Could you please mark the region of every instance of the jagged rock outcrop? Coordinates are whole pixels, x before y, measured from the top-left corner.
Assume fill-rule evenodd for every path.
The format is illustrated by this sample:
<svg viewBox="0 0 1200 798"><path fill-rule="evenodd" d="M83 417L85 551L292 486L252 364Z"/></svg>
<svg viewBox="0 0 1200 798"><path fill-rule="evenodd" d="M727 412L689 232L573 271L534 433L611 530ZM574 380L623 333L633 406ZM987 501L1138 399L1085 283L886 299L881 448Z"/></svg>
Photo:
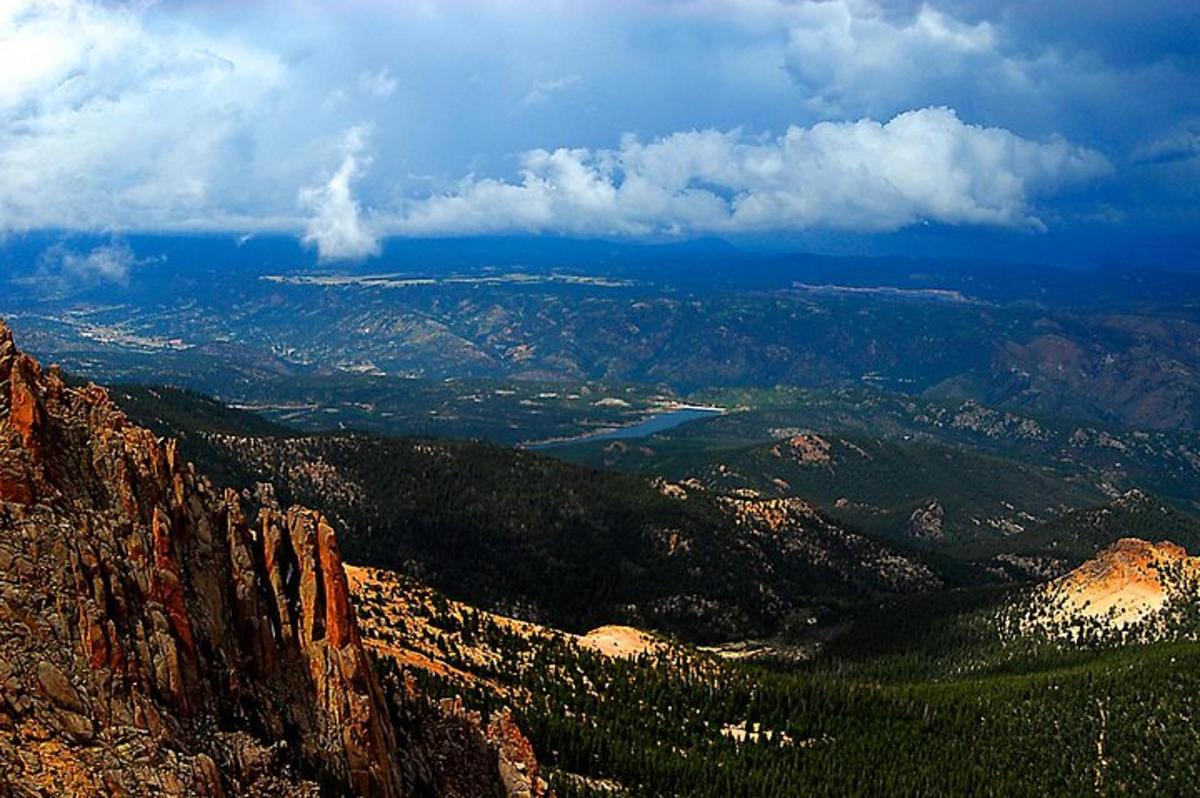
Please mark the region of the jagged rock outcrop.
<svg viewBox="0 0 1200 798"><path fill-rule="evenodd" d="M130 423L98 387L73 388L15 348L10 330L0 321L0 795L292 795L351 794L376 796L437 795L437 752L420 729L398 730L358 633L334 532L319 513L301 507L282 511L269 503L248 512L249 495L218 494L181 459L175 444ZM477 768L492 779L492 794L503 794L496 750L483 748Z"/></svg>
<svg viewBox="0 0 1200 798"><path fill-rule="evenodd" d="M923 541L936 541L944 538L945 510L942 504L936 499L931 499L926 503L914 509L909 518L907 526L907 533L912 538Z"/></svg>
<svg viewBox="0 0 1200 798"><path fill-rule="evenodd" d="M485 797L494 791L492 769L482 771L471 763L480 761L479 751L495 751L497 755L494 769L500 773L501 793L508 798L553 798L554 794L539 775L539 768L531 746L507 711L497 713L484 728L480 713L466 709L459 699L443 699L439 704L439 719L436 724L443 743L439 744L440 781L437 788L457 795Z"/></svg>
<svg viewBox="0 0 1200 798"><path fill-rule="evenodd" d="M499 755L499 767L502 781L507 794L513 798L549 798L550 791L540 776L540 767L532 746L513 719L510 712L505 711L496 714L488 724L486 734L490 746L496 749Z"/></svg>

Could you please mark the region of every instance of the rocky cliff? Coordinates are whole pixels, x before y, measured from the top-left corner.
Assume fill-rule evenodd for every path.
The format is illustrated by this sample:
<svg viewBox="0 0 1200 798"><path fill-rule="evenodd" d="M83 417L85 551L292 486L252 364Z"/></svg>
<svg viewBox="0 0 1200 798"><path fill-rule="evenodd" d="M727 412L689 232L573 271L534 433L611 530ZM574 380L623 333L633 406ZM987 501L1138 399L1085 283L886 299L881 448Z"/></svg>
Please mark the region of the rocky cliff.
<svg viewBox="0 0 1200 798"><path fill-rule="evenodd" d="M359 636L334 533L320 513L301 508L282 509L229 491L219 494L178 455L175 444L130 423L99 387L74 388L15 348L10 331L0 322L0 795L444 795L437 748L446 735L397 725ZM473 769L485 774L472 788L503 795L496 752L479 745Z"/></svg>

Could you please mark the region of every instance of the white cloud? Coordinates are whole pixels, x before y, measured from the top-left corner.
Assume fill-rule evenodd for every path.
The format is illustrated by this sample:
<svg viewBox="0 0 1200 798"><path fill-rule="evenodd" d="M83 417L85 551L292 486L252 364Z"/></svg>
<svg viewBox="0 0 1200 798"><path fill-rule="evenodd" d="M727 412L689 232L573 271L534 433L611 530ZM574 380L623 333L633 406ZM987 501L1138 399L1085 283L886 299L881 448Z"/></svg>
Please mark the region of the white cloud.
<svg viewBox="0 0 1200 798"><path fill-rule="evenodd" d="M1136 149L1133 154L1134 161L1141 163L1167 163L1194 159L1200 156L1200 120L1192 119L1186 124L1166 135L1149 142Z"/></svg>
<svg viewBox="0 0 1200 798"><path fill-rule="evenodd" d="M179 226L193 220L252 211L247 203L261 199L256 178L255 125L268 110L271 93L283 83L284 67L271 53L179 26L148 29L139 5L97 5L79 0L11 0L0 5L0 192L0 230L68 226L78 229Z"/></svg>
<svg viewBox="0 0 1200 798"><path fill-rule="evenodd" d="M359 206L353 195L350 182L358 177L364 166L362 155L367 131L358 126L349 130L344 137L342 162L339 168L324 185L302 189L299 197L300 203L314 214L307 221L302 241L309 246L316 246L320 260L360 258L379 254L380 248L379 241L362 218Z"/></svg>
<svg viewBox="0 0 1200 798"><path fill-rule="evenodd" d="M390 219L387 230L408 235L510 231L548 231L599 234L631 234L828 229L889 232L921 221L1043 229L1031 203L1066 185L1092 180L1112 170L1102 154L1056 138L1040 142L1021 138L1006 130L965 124L948 108L927 108L900 114L885 124L870 120L790 128L778 138L748 137L741 132L695 131L675 134L646 144L627 136L617 150L535 150L523 155L520 182L469 178L452 193L415 203L406 214Z"/></svg>
<svg viewBox="0 0 1200 798"><path fill-rule="evenodd" d="M603 0L530 7L501 0L480 0L464 11L444 4L420 4L419 11L301 3L307 13L289 17L270 4L157 3L152 0L0 0L0 232L31 229L283 231L301 234L325 257L377 252L379 235L510 230L627 234L812 228L882 230L926 220L1035 227L1055 217L1048 201L1058 186L1085 180L1108 168L1102 156L1048 135L1056 130L1117 155L1123 164L1195 157L1195 139L1182 111L1192 96L1188 61L1155 58L1143 66L1112 62L1051 36L1014 32L1012 8L893 0L671 0L613 6ZM375 130L369 175L361 150L328 150L331 138L355 123ZM672 136L597 149L628 129ZM1142 168L1154 191L1190 183ZM787 131L774 139L729 130L742 123L750 130ZM564 114L558 106L584 93L590 101ZM990 127L964 125L942 105ZM447 180L474 168L488 177ZM587 143L590 149L552 149L559 143ZM522 151L515 176L504 165Z"/></svg>
<svg viewBox="0 0 1200 798"><path fill-rule="evenodd" d="M334 89L327 94L321 101L321 109L327 113L332 114L340 110L348 101L348 97L345 91L341 89Z"/></svg>
<svg viewBox="0 0 1200 798"><path fill-rule="evenodd" d="M360 90L371 96L379 98L386 98L392 95L398 86L398 81L390 74L389 69L385 66L377 71L364 71L359 75L358 82Z"/></svg>
<svg viewBox="0 0 1200 798"><path fill-rule="evenodd" d="M124 241L114 241L108 244L96 247L84 253L75 251L61 244L50 247L42 253L36 278L57 287L85 285L104 282L122 285L128 284L131 270L148 262L137 258L132 249Z"/></svg>
<svg viewBox="0 0 1200 798"><path fill-rule="evenodd" d="M522 99L522 105L528 107L543 105L551 101L554 96L575 88L581 85L583 79L578 75L574 74L551 80L538 81Z"/></svg>
<svg viewBox="0 0 1200 798"><path fill-rule="evenodd" d="M925 4L908 18L892 19L877 4L860 0L830 0L826 2L802 2L786 6L789 39L784 61L790 74L809 93L808 105L825 115L889 113L897 108L911 107L910 103L944 103L952 100L948 93L987 82L1026 83L1025 64L1001 54L996 30L990 22L966 23Z"/></svg>

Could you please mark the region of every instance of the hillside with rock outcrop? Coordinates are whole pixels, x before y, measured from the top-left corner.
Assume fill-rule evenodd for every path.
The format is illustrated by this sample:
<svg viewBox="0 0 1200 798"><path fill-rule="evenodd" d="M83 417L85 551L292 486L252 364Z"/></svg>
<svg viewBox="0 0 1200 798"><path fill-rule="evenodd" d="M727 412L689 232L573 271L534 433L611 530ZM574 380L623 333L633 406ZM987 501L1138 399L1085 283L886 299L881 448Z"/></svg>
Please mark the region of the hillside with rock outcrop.
<svg viewBox="0 0 1200 798"><path fill-rule="evenodd" d="M878 595L935 589L952 580L994 577L973 566L946 569L910 549L890 545L833 521L813 504L792 498L722 496L699 485L577 467L536 452L501 448L468 441L388 438L349 432L309 435L252 423L243 411L219 409L192 394L125 386L118 396L159 432L179 436L189 454L239 483L268 482L281 499L322 507L333 522L349 562L402 572L471 605L577 633L611 623L660 630L698 642L720 642L773 633L792 612L815 606L837 606Z"/></svg>
<svg viewBox="0 0 1200 798"><path fill-rule="evenodd" d="M468 796L505 794L496 747L486 740L462 746L462 728L413 696L405 707L386 697L361 639L334 530L320 513L300 507L285 509L230 490L219 492L182 459L176 444L131 423L97 386L68 387L53 366L48 371L16 349L9 329L0 322L0 795L261 796L271 795Z"/></svg>
<svg viewBox="0 0 1200 798"><path fill-rule="evenodd" d="M1200 606L1200 557L1191 557L1183 547L1168 541L1155 543L1135 538L1121 538L1070 572L1034 588L1027 599L1008 618L1009 630L1080 644L1111 642L1129 643L1195 637Z"/></svg>
<svg viewBox="0 0 1200 798"><path fill-rule="evenodd" d="M889 436L875 431L850 435L820 433L807 429L762 424L771 417L752 410L726 415L688 430L665 432L642 440L638 447L583 442L558 453L570 462L642 473L654 473L675 481L693 481L717 493L771 497L800 497L821 504L834 519L877 536L941 551L963 542L1002 539L1042 524L1069 510L1098 504L1106 494L1093 484L1036 461L997 457L964 445L952 445L908 435ZM746 445L744 439L769 435L774 441ZM707 438L704 426L717 431Z"/></svg>

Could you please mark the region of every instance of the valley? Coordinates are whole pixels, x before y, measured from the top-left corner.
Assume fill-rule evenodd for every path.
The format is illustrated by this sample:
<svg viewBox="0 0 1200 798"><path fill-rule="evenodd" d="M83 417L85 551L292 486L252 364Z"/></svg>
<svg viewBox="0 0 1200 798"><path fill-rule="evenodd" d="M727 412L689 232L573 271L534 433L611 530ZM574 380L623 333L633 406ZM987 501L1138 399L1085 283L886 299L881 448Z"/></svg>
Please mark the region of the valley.
<svg viewBox="0 0 1200 798"><path fill-rule="evenodd" d="M1186 719L1194 707L1197 643L1174 642L1137 649L1107 648L1082 655L1051 643L1002 637L1001 608L1025 593L1011 590L914 597L861 616L849 634L814 658L743 661L724 658L668 641L636 653L606 654L580 638L476 610L382 572L355 570L352 580L368 643L388 668L413 673L428 691L494 712L509 706L543 754L543 768L560 796L687 794L700 796L889 793L924 792L935 795L1032 795L1186 790L1198 764L1188 751L1196 733ZM1161 724L1150 738L1140 732L1147 723Z"/></svg>

